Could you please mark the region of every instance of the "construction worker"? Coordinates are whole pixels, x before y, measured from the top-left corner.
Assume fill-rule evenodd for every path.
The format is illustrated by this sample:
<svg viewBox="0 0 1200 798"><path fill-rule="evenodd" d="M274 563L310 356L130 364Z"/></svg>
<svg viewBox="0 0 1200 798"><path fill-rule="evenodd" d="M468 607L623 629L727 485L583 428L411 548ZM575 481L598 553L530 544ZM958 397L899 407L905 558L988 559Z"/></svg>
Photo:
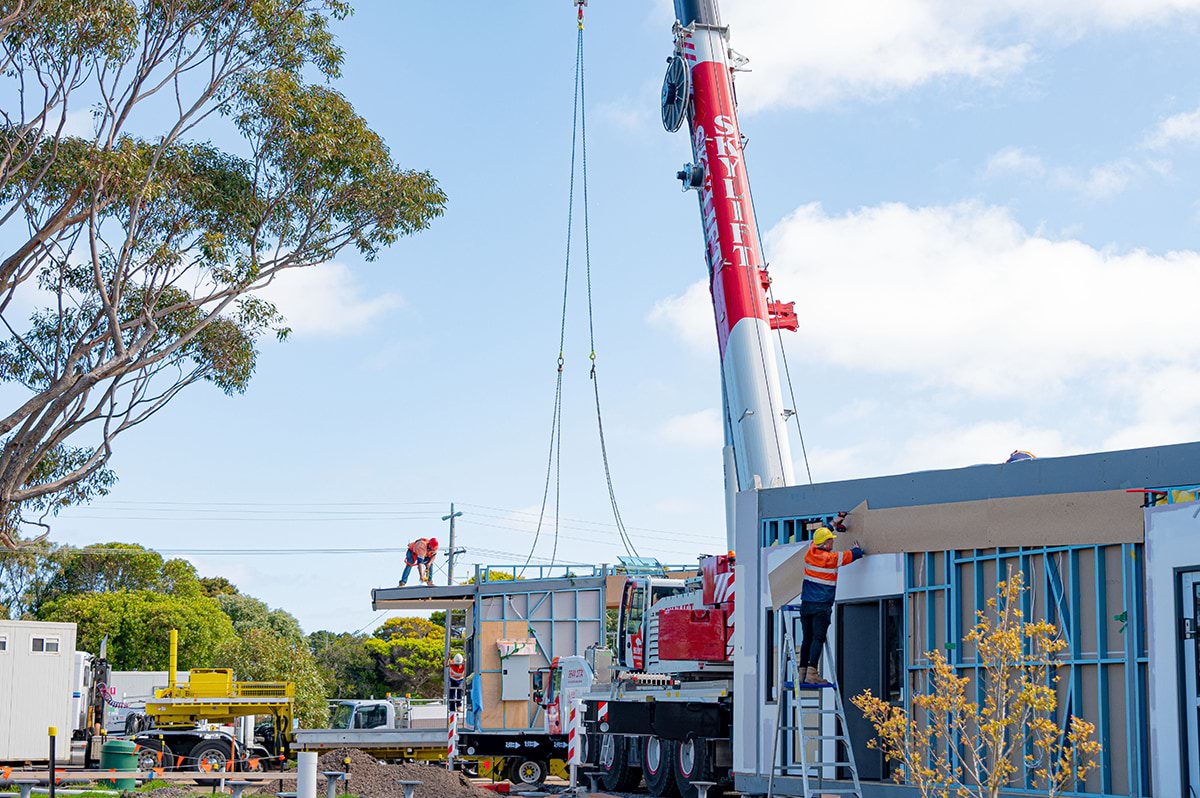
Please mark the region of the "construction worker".
<svg viewBox="0 0 1200 798"><path fill-rule="evenodd" d="M428 586L432 586L432 563L438 551L439 545L437 538L419 538L409 544L405 557L405 568L399 586L405 586L413 566L417 567L419 580Z"/></svg>
<svg viewBox="0 0 1200 798"><path fill-rule="evenodd" d="M461 653L455 653L447 662L449 678L449 710L457 711L461 700L466 672L464 657Z"/></svg>
<svg viewBox="0 0 1200 798"><path fill-rule="evenodd" d="M821 527L815 531L806 554L800 613L802 640L797 656L797 664L800 682L805 684L830 685L820 676L819 663L831 619L839 568L861 558L865 553L857 543L850 551L834 552L833 547L836 536L828 527Z"/></svg>

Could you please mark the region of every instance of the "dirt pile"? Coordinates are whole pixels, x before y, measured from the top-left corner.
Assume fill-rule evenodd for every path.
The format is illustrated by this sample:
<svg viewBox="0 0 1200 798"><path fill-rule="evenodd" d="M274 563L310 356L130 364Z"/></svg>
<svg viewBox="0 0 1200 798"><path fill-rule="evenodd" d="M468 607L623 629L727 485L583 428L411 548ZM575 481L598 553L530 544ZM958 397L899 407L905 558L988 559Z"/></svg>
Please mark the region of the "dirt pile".
<svg viewBox="0 0 1200 798"><path fill-rule="evenodd" d="M449 772L443 766L428 764L386 764L357 749L338 749L324 754L319 760L317 771L346 770L345 759L349 757L350 763L348 768L351 775L348 787L350 793L372 798L403 798L403 790L396 782L400 780L422 781L422 785L416 788L416 798L494 798L495 793L478 788L458 772Z"/></svg>

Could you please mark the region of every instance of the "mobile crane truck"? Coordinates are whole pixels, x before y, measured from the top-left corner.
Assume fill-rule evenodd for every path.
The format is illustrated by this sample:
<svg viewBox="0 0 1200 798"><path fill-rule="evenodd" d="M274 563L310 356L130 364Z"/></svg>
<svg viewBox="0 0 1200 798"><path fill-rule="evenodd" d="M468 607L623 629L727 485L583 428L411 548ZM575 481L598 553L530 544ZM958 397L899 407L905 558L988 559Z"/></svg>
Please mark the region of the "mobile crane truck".
<svg viewBox="0 0 1200 798"><path fill-rule="evenodd" d="M727 539L732 550L734 501L737 491L794 484L792 461L772 333L776 329L797 330L794 303L772 302L743 155L744 140L738 125L733 77L747 60L729 47L729 29L721 25L717 0L675 0L674 48L662 86L662 122L669 133L688 125L694 159L676 174L685 191L694 191L698 200L721 363ZM696 796L695 780L731 785L734 631L741 609L735 600L734 553L702 558L701 577L684 585L665 579L630 577L625 584L619 610L616 678L584 698L589 756L602 772L602 783L610 791L629 791L644 777L647 790L653 796Z"/></svg>

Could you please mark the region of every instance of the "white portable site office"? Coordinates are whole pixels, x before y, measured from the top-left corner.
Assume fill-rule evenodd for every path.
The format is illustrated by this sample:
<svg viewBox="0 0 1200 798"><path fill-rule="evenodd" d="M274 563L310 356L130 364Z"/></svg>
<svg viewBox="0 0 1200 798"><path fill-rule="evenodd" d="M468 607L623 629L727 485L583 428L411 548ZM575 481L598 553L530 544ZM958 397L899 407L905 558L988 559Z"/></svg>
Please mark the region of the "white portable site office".
<svg viewBox="0 0 1200 798"><path fill-rule="evenodd" d="M69 762L71 750L72 715L76 634L76 624L0 620L0 762L45 761L48 757L48 727L57 727L56 761Z"/></svg>

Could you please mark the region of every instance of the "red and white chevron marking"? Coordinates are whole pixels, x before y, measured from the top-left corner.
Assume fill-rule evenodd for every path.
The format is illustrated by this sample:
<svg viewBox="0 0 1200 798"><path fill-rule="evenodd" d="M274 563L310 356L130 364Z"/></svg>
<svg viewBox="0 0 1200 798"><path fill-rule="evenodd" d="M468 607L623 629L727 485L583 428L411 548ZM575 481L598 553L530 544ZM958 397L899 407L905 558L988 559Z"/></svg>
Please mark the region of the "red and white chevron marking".
<svg viewBox="0 0 1200 798"><path fill-rule="evenodd" d="M714 581L714 602L718 604L732 600L734 591L734 573L730 571L725 573L716 574Z"/></svg>
<svg viewBox="0 0 1200 798"><path fill-rule="evenodd" d="M598 722L605 723L608 719L608 702L602 701L597 703Z"/></svg>
<svg viewBox="0 0 1200 798"><path fill-rule="evenodd" d="M452 760L458 755L457 712L450 712L448 716L449 725L448 730L447 752L448 762L448 768L450 768Z"/></svg>
<svg viewBox="0 0 1200 798"><path fill-rule="evenodd" d="M715 591L714 600L719 605L732 605L735 601L735 585L733 572L717 574L714 583ZM725 619L726 625L726 658L732 661L734 650L733 634L734 630L734 614L731 606L722 608L727 610Z"/></svg>
<svg viewBox="0 0 1200 798"><path fill-rule="evenodd" d="M580 744L580 714L578 702L573 702L569 710L568 739L568 757L567 761L569 765L583 765L582 752Z"/></svg>

